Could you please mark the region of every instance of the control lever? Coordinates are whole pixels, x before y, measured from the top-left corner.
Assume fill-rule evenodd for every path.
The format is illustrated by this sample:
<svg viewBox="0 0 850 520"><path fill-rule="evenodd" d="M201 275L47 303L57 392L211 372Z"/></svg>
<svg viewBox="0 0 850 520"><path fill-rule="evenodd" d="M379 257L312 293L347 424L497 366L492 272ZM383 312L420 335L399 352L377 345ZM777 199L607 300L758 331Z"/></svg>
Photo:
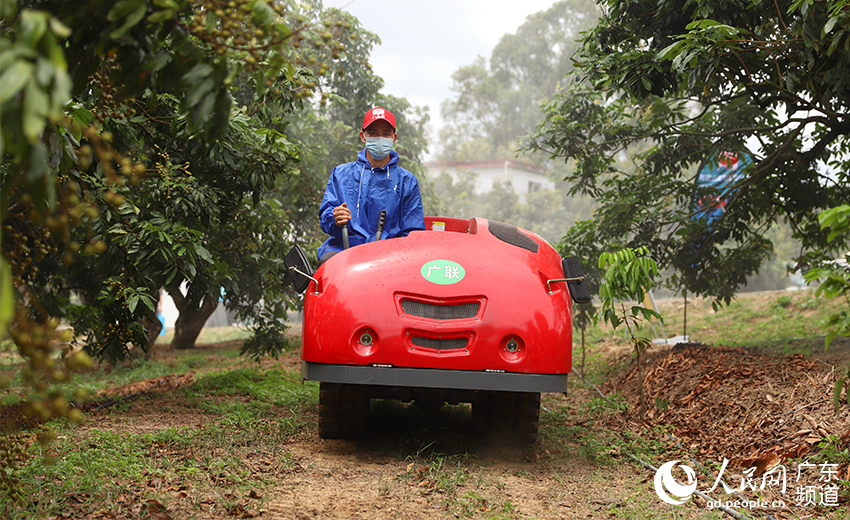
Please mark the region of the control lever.
<svg viewBox="0 0 850 520"><path fill-rule="evenodd" d="M348 249L350 246L349 242L348 229L348 223L346 223L341 226L342 234L343 249Z"/></svg>
<svg viewBox="0 0 850 520"><path fill-rule="evenodd" d="M380 214L375 239L375 241L379 241L381 238L384 226L386 215L386 210L382 210Z"/></svg>

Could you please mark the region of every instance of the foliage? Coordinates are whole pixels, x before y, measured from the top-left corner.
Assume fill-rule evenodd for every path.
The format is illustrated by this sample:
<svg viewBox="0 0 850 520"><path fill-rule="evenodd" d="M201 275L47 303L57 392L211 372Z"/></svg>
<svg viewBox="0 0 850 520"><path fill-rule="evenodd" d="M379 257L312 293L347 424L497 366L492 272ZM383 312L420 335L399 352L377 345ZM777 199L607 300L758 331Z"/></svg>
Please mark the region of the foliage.
<svg viewBox="0 0 850 520"><path fill-rule="evenodd" d="M847 253L842 262L836 261L820 262L818 266L811 269L805 273L804 278L808 283L822 280L816 291L816 295L831 298L843 297L847 304L847 308L833 313L827 319L825 325L827 332L825 344L827 349L836 336L850 336L850 303L850 253ZM832 228L826 240L833 241L845 234L850 234L850 205L839 206L824 211L818 216L822 229Z"/></svg>
<svg viewBox="0 0 850 520"><path fill-rule="evenodd" d="M846 0L781 2L605 0L599 24L585 35L569 88L543 106L544 118L534 133L528 151L542 151L576 164L567 177L575 192L590 194L601 207L594 220L565 238L593 244L598 252L615 243L619 247L647 246L661 267L674 274L669 281L673 288L728 301L770 255L772 245L766 230L781 217L789 222L805 250L826 248L828 244L817 224L817 213L850 199L850 106L845 65L850 57L850 32L846 29L849 12ZM711 224L696 213L694 201L717 193L707 189L695 193L694 182L698 166L722 151L749 152L755 159L736 186L721 218ZM844 237L829 246L841 247L848 242Z"/></svg>
<svg viewBox="0 0 850 520"><path fill-rule="evenodd" d="M564 0L557 2L548 9L529 16L514 34L505 34L493 51L488 62L481 56L472 64L460 68L453 75L455 98L444 102L441 112L447 123L440 135L442 149L438 151L442 160L459 161L474 161L511 158L515 156L519 138L532 130L541 117L537 106L554 95L564 74L573 67L569 58L579 47L577 40L580 33L590 28L598 12L593 2L586 0Z"/></svg>
<svg viewBox="0 0 850 520"><path fill-rule="evenodd" d="M148 349L159 287L168 287L195 326L224 290L228 306L252 320L252 326L263 333L263 354L281 349L280 324L287 301L278 268L293 226L283 225L289 200L265 202L264 197L277 181L294 195L303 182L292 173L299 149L286 136L282 117L295 111L316 90L315 78L328 72L329 61L343 56L346 42L358 40L356 28L336 11L323 14L317 1L294 5L257 0L155 0L62 2L56 1L0 1L0 220L0 339L10 334L19 352L30 361L24 375L35 389L25 410L31 416L80 418L80 412L48 389L52 383L66 381L70 370L91 363L86 354L69 355L72 332L59 326L61 318L73 324L91 353L114 362L125 356L129 344ZM192 327L188 327L184 345L193 343Z"/></svg>
<svg viewBox="0 0 850 520"><path fill-rule="evenodd" d="M477 193L475 189L476 174L472 171L459 169L455 180L446 172L429 176L428 180L432 187L434 196L440 201L439 213L459 218L483 217L510 223L537 233L545 239L554 243L578 220L591 215L590 199L586 197L574 197L567 195L563 186L558 184L554 190L543 190L526 194L525 201L521 202L508 181L496 180L490 192Z"/></svg>
<svg viewBox="0 0 850 520"><path fill-rule="evenodd" d="M344 41L357 41L356 28L336 10L326 15L308 3L299 9L248 0L221 6L189 1L151 5L141 0L127 0L118 4L90 1L83 10L68 4L38 4L45 10L33 11L26 2L6 13L18 25L5 33L12 45L4 55L15 63L2 76L18 82L22 95L4 98L4 114L21 114L19 119L4 116L4 139L12 159L4 165L3 201L4 229L13 240L3 240L4 259L13 259L11 271L18 300L41 304L41 315L67 317L85 337L88 351L115 362L123 357L130 342L147 350L159 287L167 287L190 326L185 326L176 346L191 346L199 328L218 301L223 286L227 304L271 341L264 352L280 350L279 324L288 299L283 292L278 262L296 226L272 224L285 219L307 182L292 173L298 148L285 136L281 118L294 111L316 85L314 79L328 72L328 60L340 58ZM28 93L45 74L25 78L29 58L58 77L73 78L65 91L46 83L41 86L61 101L59 114L43 113L26 108L37 96ZM17 140L14 125L26 126L33 113L40 117L39 139ZM276 182L293 195L271 204L260 202ZM32 261L21 260L27 248L38 247L40 254ZM78 33L64 48L49 42ZM80 295L82 306L70 305L71 290ZM53 38L40 44L30 31ZM68 30L49 35L50 27L64 27ZM32 19L47 20L34 30ZM37 155L56 159L28 160ZM38 52L54 59L47 64ZM99 22L109 30L94 30Z"/></svg>
<svg viewBox="0 0 850 520"><path fill-rule="evenodd" d="M622 324L626 326L637 357L640 386L640 417L644 418L646 410L645 397L643 387L642 355L652 342L645 338L635 337L636 327L642 320L650 321L654 318L662 321L662 316L654 310L642 307L639 303L644 301L646 291L653 286L653 278L659 273L656 263L650 256L647 248L641 247L636 249L627 248L613 253L604 253L599 257L598 268L606 270L599 289L600 303L596 318L608 323L615 329ZM626 310L626 300L638 302Z"/></svg>

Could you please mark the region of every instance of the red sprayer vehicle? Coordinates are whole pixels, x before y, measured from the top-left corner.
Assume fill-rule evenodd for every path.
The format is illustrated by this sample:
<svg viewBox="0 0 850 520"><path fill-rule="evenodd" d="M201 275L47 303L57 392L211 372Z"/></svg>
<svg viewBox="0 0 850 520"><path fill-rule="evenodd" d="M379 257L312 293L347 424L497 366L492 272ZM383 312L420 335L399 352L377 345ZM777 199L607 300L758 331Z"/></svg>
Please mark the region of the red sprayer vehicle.
<svg viewBox="0 0 850 520"><path fill-rule="evenodd" d="M295 247L285 261L297 290L305 291L301 356L303 379L320 381L319 434L326 438L355 436L366 429L371 398L413 400L422 406L471 402L473 419L489 426L504 428L526 444L536 441L541 392L567 392L567 375L571 371L572 301L590 301L579 262L573 258L563 259L544 239L519 227L491 220L426 217L426 231L414 231L406 237L372 242L345 250L330 258L313 273L301 248Z"/></svg>

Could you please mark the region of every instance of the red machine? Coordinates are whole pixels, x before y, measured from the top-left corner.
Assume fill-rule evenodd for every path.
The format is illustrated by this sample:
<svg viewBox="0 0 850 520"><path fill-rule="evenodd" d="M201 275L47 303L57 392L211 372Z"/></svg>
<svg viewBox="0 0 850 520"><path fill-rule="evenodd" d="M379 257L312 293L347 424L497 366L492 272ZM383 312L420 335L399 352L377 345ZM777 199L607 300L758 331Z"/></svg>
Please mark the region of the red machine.
<svg viewBox="0 0 850 520"><path fill-rule="evenodd" d="M478 218L467 220L427 216L426 231L411 232L408 237L373 242L345 250L329 259L313 275L300 249L292 251L286 261L296 288L305 290L303 336L301 354L303 379L321 381L319 435L328 438L358 435L367 425L370 398L413 400L423 406L472 402L474 419L493 427L503 427L528 444L536 440L541 392L566 392L571 363L572 299L582 303L590 300L577 259L564 259L541 237L512 225Z"/></svg>

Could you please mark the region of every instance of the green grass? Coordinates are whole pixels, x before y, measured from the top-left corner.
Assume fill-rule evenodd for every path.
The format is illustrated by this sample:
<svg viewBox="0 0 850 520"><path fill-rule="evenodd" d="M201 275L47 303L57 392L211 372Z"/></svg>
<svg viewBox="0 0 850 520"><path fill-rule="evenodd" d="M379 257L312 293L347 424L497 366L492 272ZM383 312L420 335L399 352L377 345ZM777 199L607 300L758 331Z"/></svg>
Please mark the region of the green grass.
<svg viewBox="0 0 850 520"><path fill-rule="evenodd" d="M519 518L511 501L500 497L498 493L504 489L483 476L479 470L483 466L475 456L466 453L450 455L438 453L424 454L430 446L421 449L411 457L407 472L400 478L416 488L419 494L432 502L437 502L441 510L456 518L467 518L482 517L495 520Z"/></svg>
<svg viewBox="0 0 850 520"><path fill-rule="evenodd" d="M116 513L122 506L120 496L138 501L157 500L168 506L175 498L169 489L193 489L198 496L218 496L227 493L247 494L250 490L272 484L273 480L253 465L251 455L259 453L278 467L292 466L292 458L280 449L281 437L275 434L274 421L270 421L267 428L249 433L218 424L201 429L183 428L168 428L152 433L137 434L111 431L93 431L78 437L59 427L60 437L50 448L55 460L52 464L45 464L38 452L20 472L24 494L24 507L14 508L0 497L0 511L6 511L10 518L41 518L67 510L70 503L94 504Z"/></svg>
<svg viewBox="0 0 850 520"><path fill-rule="evenodd" d="M101 509L117 515L124 514L127 504L122 503L122 497L136 505L153 499L169 508L180 501L209 499L224 507L236 497L275 483L274 473L294 464L285 448L313 424L305 410L317 406L318 385L314 383L301 384L299 373L287 372L280 368L264 369L253 363L241 368L233 368L238 348L201 353L185 353L159 361L138 360L131 366L111 370L101 367L77 376L68 385L56 385L63 390L82 386L91 392L170 374L200 371L194 384L166 393L146 395L118 403L105 411L118 420L137 404L167 413L176 401L180 411L193 407L210 418L199 425L172 427L141 433L116 429L79 432L61 420L48 424L58 436L46 452L37 444L30 445L27 462L18 469L24 501L13 505L5 494L0 494L0 516L7 518L42 518L80 508L90 511ZM174 490L191 489L191 497L175 496Z"/></svg>
<svg viewBox="0 0 850 520"><path fill-rule="evenodd" d="M691 340L711 345L767 349L785 353L801 352L807 354L824 346L823 322L832 313L847 304L839 299L816 298L813 290L785 292L741 294L728 305L713 309L710 301L692 297L688 299L686 325L685 320L684 300L680 298L665 299L659 302L659 309L664 319L663 327L668 337L683 335L687 326L687 334ZM623 338L623 329L613 330L601 324L587 328L586 343L590 351L594 343L601 341L617 341ZM656 324L655 328L645 325L639 329L641 334L652 339L661 334L661 327ZM574 365L580 358L580 348L574 348ZM580 342L580 332L575 330L574 345Z"/></svg>
<svg viewBox="0 0 850 520"><path fill-rule="evenodd" d="M278 408L289 411L289 417L278 426L292 435L307 426L301 414L297 413L303 408L318 405L318 383L314 382L301 383L299 374L285 372L279 369L264 371L253 368L218 372L204 375L190 388L184 390L189 404L197 407L207 413L221 417L224 423L240 426L252 427L278 414ZM233 397L242 397L246 400L232 399L211 399L212 396Z"/></svg>

